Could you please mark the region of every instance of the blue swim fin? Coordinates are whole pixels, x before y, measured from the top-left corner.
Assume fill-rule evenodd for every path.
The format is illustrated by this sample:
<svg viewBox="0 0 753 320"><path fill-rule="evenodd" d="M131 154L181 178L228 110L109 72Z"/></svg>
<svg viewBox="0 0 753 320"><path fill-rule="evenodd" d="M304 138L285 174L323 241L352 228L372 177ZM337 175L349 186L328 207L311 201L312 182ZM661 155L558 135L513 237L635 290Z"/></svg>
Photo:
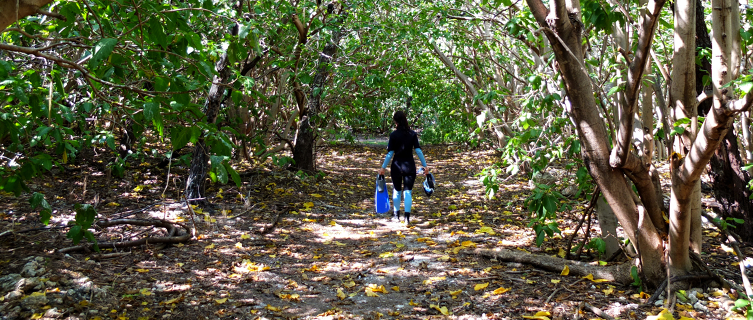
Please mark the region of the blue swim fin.
<svg viewBox="0 0 753 320"><path fill-rule="evenodd" d="M375 195L375 211L378 213L387 213L390 209L390 203L389 196L386 185L386 181L384 175L378 175L376 182Z"/></svg>

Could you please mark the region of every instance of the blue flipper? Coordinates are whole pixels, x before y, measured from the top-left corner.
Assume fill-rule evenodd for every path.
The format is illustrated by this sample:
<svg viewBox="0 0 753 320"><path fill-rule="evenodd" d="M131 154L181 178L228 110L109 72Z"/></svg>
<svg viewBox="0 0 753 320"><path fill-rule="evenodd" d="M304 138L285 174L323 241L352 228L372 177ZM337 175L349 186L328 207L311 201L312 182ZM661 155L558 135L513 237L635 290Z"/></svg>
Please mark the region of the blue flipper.
<svg viewBox="0 0 753 320"><path fill-rule="evenodd" d="M376 182L375 199L375 211L378 213L387 213L390 209L390 205L389 196L386 185L386 181L384 175L378 175Z"/></svg>

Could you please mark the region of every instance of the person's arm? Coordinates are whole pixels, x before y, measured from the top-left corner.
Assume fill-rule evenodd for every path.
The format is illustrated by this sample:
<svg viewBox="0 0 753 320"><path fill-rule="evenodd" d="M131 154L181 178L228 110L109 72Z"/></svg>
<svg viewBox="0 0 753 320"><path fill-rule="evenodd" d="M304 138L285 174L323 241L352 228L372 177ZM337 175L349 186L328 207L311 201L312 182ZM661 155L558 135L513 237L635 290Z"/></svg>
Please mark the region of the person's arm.
<svg viewBox="0 0 753 320"><path fill-rule="evenodd" d="M384 172L386 168L389 164L394 155L394 151L389 151L386 156L382 166L380 170L379 169L379 174L384 175Z"/></svg>
<svg viewBox="0 0 753 320"><path fill-rule="evenodd" d="M419 159L423 167L427 167L427 164L423 153L421 148L416 148L415 151L418 156Z"/></svg>

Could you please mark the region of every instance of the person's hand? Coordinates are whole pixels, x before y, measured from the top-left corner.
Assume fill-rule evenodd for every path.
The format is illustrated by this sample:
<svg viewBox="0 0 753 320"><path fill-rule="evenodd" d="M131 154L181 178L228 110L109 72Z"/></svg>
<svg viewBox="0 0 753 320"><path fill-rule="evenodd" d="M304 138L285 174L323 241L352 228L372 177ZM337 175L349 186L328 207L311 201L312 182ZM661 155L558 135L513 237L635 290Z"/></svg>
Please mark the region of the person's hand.
<svg viewBox="0 0 753 320"><path fill-rule="evenodd" d="M422 168L424 168L424 175L430 174L429 173L430 169L429 168L428 166Z"/></svg>
<svg viewBox="0 0 753 320"><path fill-rule="evenodd" d="M385 170L384 168L380 168L378 172L379 172L379 175L384 175L385 171Z"/></svg>

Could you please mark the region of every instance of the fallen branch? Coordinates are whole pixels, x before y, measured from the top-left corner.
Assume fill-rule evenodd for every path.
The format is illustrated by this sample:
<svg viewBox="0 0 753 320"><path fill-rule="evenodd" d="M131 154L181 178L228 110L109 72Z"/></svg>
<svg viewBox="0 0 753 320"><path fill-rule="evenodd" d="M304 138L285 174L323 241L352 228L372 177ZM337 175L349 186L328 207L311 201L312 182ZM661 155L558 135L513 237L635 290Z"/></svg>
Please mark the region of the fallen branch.
<svg viewBox="0 0 753 320"><path fill-rule="evenodd" d="M165 220L157 219L150 220L138 219L119 219L115 220L108 220L100 221L95 224L99 227L104 228L120 225L153 226L167 229L168 237L146 237L136 240L117 242L98 243L99 249L110 248L121 248L138 246L148 244L174 244L188 241L191 237L190 229L186 226L182 224L174 223ZM80 245L57 250L61 253L66 253L87 250L93 250L94 244L84 244ZM186 232L181 235L177 236L171 236L177 232L176 225L183 228Z"/></svg>
<svg viewBox="0 0 753 320"><path fill-rule="evenodd" d="M614 318L597 308L584 301L579 304L578 309L576 312L579 314L580 310L586 309L590 311L599 317L609 320L614 320ZM576 319L579 318L576 315Z"/></svg>
<svg viewBox="0 0 753 320"><path fill-rule="evenodd" d="M604 279L622 284L630 284L633 280L630 273L632 263L625 263L608 266L600 266L583 262L564 259L554 256L542 255L538 255L516 250L500 249L477 249L473 252L479 255L491 257L495 258L500 261L513 262L527 264L545 270L558 273L562 271L566 265L569 267L571 275L582 277L592 274L595 279Z"/></svg>

